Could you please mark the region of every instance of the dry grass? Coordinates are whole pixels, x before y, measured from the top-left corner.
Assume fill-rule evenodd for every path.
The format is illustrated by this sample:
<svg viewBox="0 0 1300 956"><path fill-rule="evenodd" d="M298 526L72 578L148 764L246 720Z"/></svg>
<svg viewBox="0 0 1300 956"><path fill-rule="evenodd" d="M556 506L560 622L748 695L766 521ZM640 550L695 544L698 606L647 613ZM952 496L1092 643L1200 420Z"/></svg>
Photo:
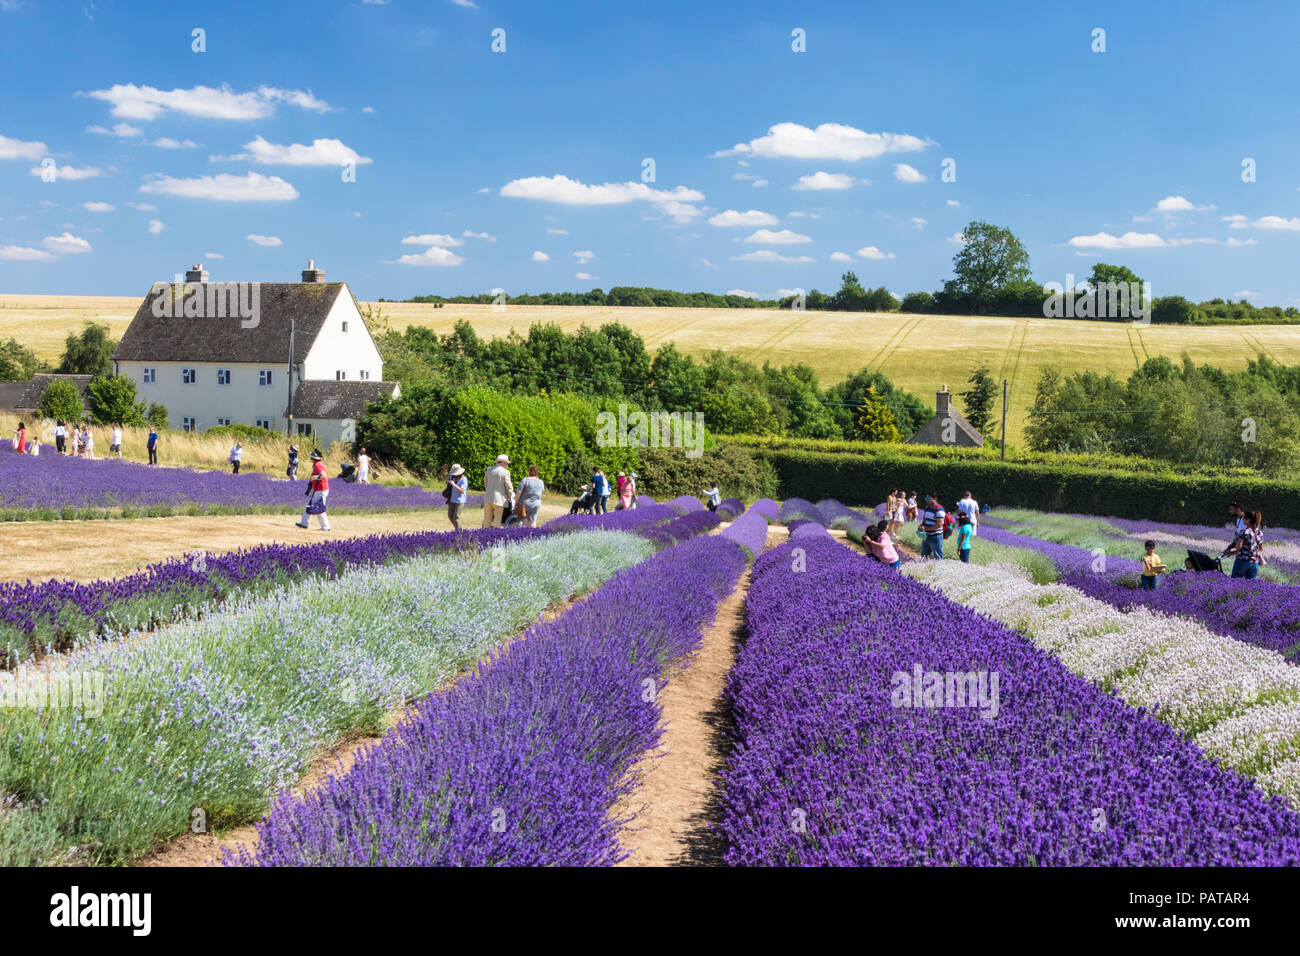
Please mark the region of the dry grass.
<svg viewBox="0 0 1300 956"><path fill-rule="evenodd" d="M719 347L756 362L809 363L827 386L865 367L884 372L891 380L928 401L942 383L960 391L972 367L983 362L1010 384L1009 439L1018 441L1041 368L1054 364L1073 371L1091 370L1125 376L1149 356L1164 354L1176 359L1185 351L1197 362L1212 363L1229 370L1242 368L1262 350L1284 364L1300 364L1300 337L1293 326L1132 327L1126 323L1063 320L855 313L796 313L772 310L679 309L537 306L450 305L440 308L422 304L377 303L397 331L416 324L447 333L459 319L468 319L483 338L527 331L532 323L553 323L568 331L618 321L639 333L651 349L671 340L687 354L700 355ZM89 320L106 322L120 336L138 304L139 299L0 295L0 338L15 336L47 359L58 359L66 336Z"/></svg>
<svg viewBox="0 0 1300 956"><path fill-rule="evenodd" d="M332 532L321 532L314 520L308 532L293 526L301 514L287 511L283 515L189 516L76 522L0 522L0 580L67 578L83 581L120 576L137 570L140 566L198 551L216 554L244 547L279 542L293 544L377 534L427 530L446 531L452 530L444 509L417 512L345 515L331 515ZM541 515L543 521L568 512L571 498L544 498ZM463 512L462 527L478 528L482 519L481 508Z"/></svg>

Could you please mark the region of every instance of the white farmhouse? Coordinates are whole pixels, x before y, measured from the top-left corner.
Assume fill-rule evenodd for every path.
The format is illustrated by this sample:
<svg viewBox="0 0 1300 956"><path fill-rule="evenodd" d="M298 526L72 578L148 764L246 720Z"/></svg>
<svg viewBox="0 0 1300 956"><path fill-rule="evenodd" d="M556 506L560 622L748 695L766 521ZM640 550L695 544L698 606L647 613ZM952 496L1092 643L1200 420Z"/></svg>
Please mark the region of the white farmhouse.
<svg viewBox="0 0 1300 956"><path fill-rule="evenodd" d="M116 372L136 379L139 398L167 407L170 427L198 432L217 425L246 424L300 436L323 445L351 439L368 401L399 394L398 383L382 381L383 361L347 283L325 283L324 273L310 262L299 283L210 283L208 273L197 265L187 272L184 287L157 283L140 306L113 355Z"/></svg>

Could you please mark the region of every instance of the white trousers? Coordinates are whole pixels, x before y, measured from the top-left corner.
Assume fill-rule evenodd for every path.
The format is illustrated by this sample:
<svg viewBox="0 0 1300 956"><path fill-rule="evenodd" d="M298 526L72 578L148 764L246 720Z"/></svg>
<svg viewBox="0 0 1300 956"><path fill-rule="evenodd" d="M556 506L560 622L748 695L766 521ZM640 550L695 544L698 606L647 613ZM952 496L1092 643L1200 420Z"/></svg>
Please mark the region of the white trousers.
<svg viewBox="0 0 1300 956"><path fill-rule="evenodd" d="M318 501L322 504L325 504L329 493L328 491L321 491L319 492L313 492L309 495L307 503L308 508L314 502ZM322 511L316 515L319 521L319 528L326 531L331 530L326 511ZM300 524L306 527L310 522L311 516L305 507Z"/></svg>

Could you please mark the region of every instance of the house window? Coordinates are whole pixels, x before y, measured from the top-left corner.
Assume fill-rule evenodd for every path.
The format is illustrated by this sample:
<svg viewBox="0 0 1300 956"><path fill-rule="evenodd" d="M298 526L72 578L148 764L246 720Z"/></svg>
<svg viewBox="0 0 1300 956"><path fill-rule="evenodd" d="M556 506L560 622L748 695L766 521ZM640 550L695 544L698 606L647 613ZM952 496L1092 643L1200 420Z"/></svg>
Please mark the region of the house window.
<svg viewBox="0 0 1300 956"><path fill-rule="evenodd" d="M342 333L348 333L348 321L344 320L342 323Z"/></svg>
<svg viewBox="0 0 1300 956"><path fill-rule="evenodd" d="M347 379L347 375L345 370L336 370L336 380L342 381Z"/></svg>
<svg viewBox="0 0 1300 956"><path fill-rule="evenodd" d="M229 426L231 423L231 419L228 417L217 417L216 422L217 426Z"/></svg>
<svg viewBox="0 0 1300 956"><path fill-rule="evenodd" d="M255 422L256 427L271 431L271 422L269 418L257 418Z"/></svg>
<svg viewBox="0 0 1300 956"><path fill-rule="evenodd" d="M221 386L229 386L231 383L231 370L227 368L228 369L217 369L217 384Z"/></svg>
<svg viewBox="0 0 1300 956"><path fill-rule="evenodd" d="M193 417L183 417L182 422L182 430L188 432L193 432L197 430L197 419Z"/></svg>
<svg viewBox="0 0 1300 956"><path fill-rule="evenodd" d="M370 371L366 369L362 369L359 373L360 380L370 380Z"/></svg>
<svg viewBox="0 0 1300 956"><path fill-rule="evenodd" d="M142 384L156 384L156 368L152 367L142 369Z"/></svg>
<svg viewBox="0 0 1300 956"><path fill-rule="evenodd" d="M196 369L192 368L182 368L182 384L187 385L192 385L196 383Z"/></svg>
<svg viewBox="0 0 1300 956"><path fill-rule="evenodd" d="M312 423L300 423L302 422L296 424L297 435L307 437L312 435Z"/></svg>
<svg viewBox="0 0 1300 956"><path fill-rule="evenodd" d="M272 385L273 375L273 369L259 369L259 386L267 387Z"/></svg>

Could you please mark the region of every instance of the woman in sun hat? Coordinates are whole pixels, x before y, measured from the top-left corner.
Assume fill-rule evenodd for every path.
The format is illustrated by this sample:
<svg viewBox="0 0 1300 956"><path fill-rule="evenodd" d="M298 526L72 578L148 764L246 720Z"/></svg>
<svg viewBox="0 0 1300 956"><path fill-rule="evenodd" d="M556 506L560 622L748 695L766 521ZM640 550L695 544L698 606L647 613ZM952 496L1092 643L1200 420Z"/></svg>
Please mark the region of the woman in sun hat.
<svg viewBox="0 0 1300 956"><path fill-rule="evenodd" d="M460 514L463 506L467 500L467 479L464 468L458 463L454 463L451 467L448 479L448 486L445 492L447 496L447 515L453 527L457 531L461 530L460 521Z"/></svg>
<svg viewBox="0 0 1300 956"><path fill-rule="evenodd" d="M290 444L288 452L288 462L286 472L287 477L291 480L296 480L299 463L299 450L295 444Z"/></svg>
<svg viewBox="0 0 1300 956"><path fill-rule="evenodd" d="M316 514L321 530L326 531L331 530L326 511L326 502L329 492L329 480L320 451L314 448L310 455L312 463L312 470L306 495L308 500L301 519L297 526L305 529L309 527L310 515Z"/></svg>

